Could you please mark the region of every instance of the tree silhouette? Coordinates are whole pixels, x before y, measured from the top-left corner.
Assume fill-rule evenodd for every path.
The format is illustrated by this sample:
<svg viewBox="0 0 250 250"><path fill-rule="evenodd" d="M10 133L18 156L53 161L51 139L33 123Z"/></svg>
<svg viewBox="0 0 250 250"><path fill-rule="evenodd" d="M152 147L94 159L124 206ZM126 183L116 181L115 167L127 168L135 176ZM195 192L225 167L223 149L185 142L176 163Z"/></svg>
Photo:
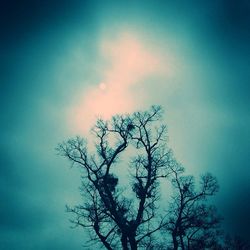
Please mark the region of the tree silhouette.
<svg viewBox="0 0 250 250"><path fill-rule="evenodd" d="M157 203L159 199L159 179L167 177L169 174L171 162L171 153L166 144L166 126L158 124L163 114L161 108L157 106L153 106L149 111L143 112L137 112L132 115L128 115L124 116L120 115L116 116L110 121L106 122L102 120L98 120L96 125L92 131L96 139L95 146L96 153L92 153L88 151L86 141L78 137L59 144L58 149L59 153L84 170L82 181L82 192L86 203L72 208L68 207L68 211L73 212L76 216L74 223L83 227L90 227L94 231L97 238L107 249L121 248L126 249L136 249L140 246L144 246L150 247L152 243L152 235L157 231L161 229L164 224L164 218L160 218L157 214ZM126 191L119 187L119 177L115 175L114 171L118 166L120 155L130 146L136 153L130 161L131 193L134 194L134 199L129 198Z"/></svg>
<svg viewBox="0 0 250 250"><path fill-rule="evenodd" d="M250 244L249 242L238 235L231 235L227 234L225 237L224 242L224 249L227 250L236 250L234 249L241 250L249 250L250 248Z"/></svg>
<svg viewBox="0 0 250 250"><path fill-rule="evenodd" d="M98 120L92 131L94 146L89 145L85 139L78 137L59 144L57 148L59 154L69 159L72 164L78 166L81 171L81 192L83 199L82 203L73 207L67 207L67 211L75 214L72 222L76 226L80 226L90 231L90 241L101 243L107 249L111 250L115 249L134 250L139 249L228 249L222 247L218 239L220 219L217 213L215 207L207 203L207 198L214 195L218 190L218 185L215 177L210 174L203 175L200 179L200 186L197 187L193 176L185 176L183 167L178 164L167 145L167 133L166 126L161 124L162 118L162 109L158 106L152 106L150 110L143 112L136 112L131 115L116 115L109 121ZM160 199L161 184L166 181L172 180L173 196L167 209L168 201ZM231 245L236 244L232 240Z"/></svg>
<svg viewBox="0 0 250 250"><path fill-rule="evenodd" d="M182 250L189 249L208 249L217 248L218 239L217 238L220 233L219 229L221 217L217 215L217 212L215 207L211 205L207 205L206 202L207 197L212 196L218 191L218 184L215 177L208 173L200 177L200 186L198 189L195 185L194 176L184 176L183 173L184 169L178 165L173 171L172 185L174 189L174 193L170 207L168 221L165 228L172 235L173 249L176 250L180 246Z"/></svg>

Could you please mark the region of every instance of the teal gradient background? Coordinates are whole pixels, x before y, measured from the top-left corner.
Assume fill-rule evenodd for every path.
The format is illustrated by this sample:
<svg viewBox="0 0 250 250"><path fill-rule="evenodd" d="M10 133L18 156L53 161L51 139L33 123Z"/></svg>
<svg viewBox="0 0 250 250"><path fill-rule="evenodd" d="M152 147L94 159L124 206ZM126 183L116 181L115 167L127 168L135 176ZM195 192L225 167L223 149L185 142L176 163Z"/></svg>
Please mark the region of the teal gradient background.
<svg viewBox="0 0 250 250"><path fill-rule="evenodd" d="M224 218L223 227L250 239L250 172L249 168L250 156L250 97L250 4L248 0L232 1L91 1L51 1L26 0L22 1L1 1L0 12L1 31L0 48L1 63L0 74L1 139L0 146L0 188L1 198L0 249L79 249L88 236L79 229L72 230L63 206L79 202L78 188L80 181L77 170L68 168L67 162L57 156L54 148L59 142L82 131L75 128L74 111L80 99L86 97L90 88L98 88L98 84L103 81L104 73L108 65L109 56L103 57L100 48L102 41L110 41L113 45L122 32L126 32L137 39L150 53L161 56L169 67L170 74L158 73L143 78L129 89L133 102L133 110L146 109L153 104L161 104L165 111L169 134L169 143L173 150L177 159L186 167L188 173L196 175L208 171L214 173L218 178L220 185L220 191L214 200ZM80 113L83 117L87 119L88 113Z"/></svg>

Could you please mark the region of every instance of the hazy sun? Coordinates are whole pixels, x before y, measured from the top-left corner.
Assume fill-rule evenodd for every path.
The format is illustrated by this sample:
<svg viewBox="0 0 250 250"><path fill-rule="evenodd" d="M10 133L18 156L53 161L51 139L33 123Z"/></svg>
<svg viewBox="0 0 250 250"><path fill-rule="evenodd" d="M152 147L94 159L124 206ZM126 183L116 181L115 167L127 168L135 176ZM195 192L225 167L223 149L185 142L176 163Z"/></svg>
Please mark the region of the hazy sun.
<svg viewBox="0 0 250 250"><path fill-rule="evenodd" d="M104 82L101 82L99 85L99 89L103 91L106 90L107 86Z"/></svg>

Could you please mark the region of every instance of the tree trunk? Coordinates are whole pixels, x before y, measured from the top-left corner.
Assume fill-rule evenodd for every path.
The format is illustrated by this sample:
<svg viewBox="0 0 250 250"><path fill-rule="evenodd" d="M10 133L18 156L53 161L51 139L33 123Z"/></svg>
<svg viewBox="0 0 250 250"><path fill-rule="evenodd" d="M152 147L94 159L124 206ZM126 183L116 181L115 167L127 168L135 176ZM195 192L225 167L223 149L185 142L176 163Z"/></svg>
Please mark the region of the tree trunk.
<svg viewBox="0 0 250 250"><path fill-rule="evenodd" d="M182 250L185 250L185 247L182 235L180 236L181 246Z"/></svg>
<svg viewBox="0 0 250 250"><path fill-rule="evenodd" d="M124 250L129 250L128 245L127 235L126 234L122 234L121 241L123 249Z"/></svg>
<svg viewBox="0 0 250 250"><path fill-rule="evenodd" d="M172 234L173 244L173 250L178 250L178 243L177 238L175 234L175 233Z"/></svg>
<svg viewBox="0 0 250 250"><path fill-rule="evenodd" d="M188 250L190 250L190 238L188 236L187 249Z"/></svg>
<svg viewBox="0 0 250 250"><path fill-rule="evenodd" d="M130 244L131 248L131 250L137 250L138 248L137 247L137 243L134 236L130 236L129 239Z"/></svg>

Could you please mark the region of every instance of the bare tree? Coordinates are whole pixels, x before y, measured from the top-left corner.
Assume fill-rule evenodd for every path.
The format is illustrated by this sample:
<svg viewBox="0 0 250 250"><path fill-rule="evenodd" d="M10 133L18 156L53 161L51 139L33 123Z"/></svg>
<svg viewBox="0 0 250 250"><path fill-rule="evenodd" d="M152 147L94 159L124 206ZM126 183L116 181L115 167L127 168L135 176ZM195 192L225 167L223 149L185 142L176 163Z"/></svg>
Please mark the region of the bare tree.
<svg viewBox="0 0 250 250"><path fill-rule="evenodd" d="M200 186L198 189L195 185L195 181L193 176L184 176L183 173L184 169L177 164L172 170L173 175L172 184L174 189L174 193L170 206L168 222L164 228L172 235L173 249L176 250L180 247L182 250L189 249L219 249L217 245L219 241L217 237L220 233L219 226L221 219L218 215L214 206L205 204L207 197L212 196L218 191L217 179L208 173L200 177Z"/></svg>
<svg viewBox="0 0 250 250"><path fill-rule="evenodd" d="M98 120L95 127L92 131L95 138L95 150L94 154L89 148L86 140L79 137L74 138L60 144L57 149L59 153L69 159L73 165L77 165L83 170L81 191L84 201L82 205L79 205L72 208L68 207L68 211L75 215L73 222L76 225L91 229L94 233L92 239L101 242L106 249L137 249L141 246L144 249L153 249L155 242L154 234L162 228L165 224L164 218L160 217L157 212L159 197L159 180L168 176L172 170L173 161L171 155L171 153L166 144L166 126L159 124L162 116L162 109L158 106L153 106L149 111L143 112L137 112L131 115L120 115L113 117L111 121ZM131 159L129 163L129 167L131 183L131 188L130 193L122 188L119 183L120 177L116 175L117 169L127 167L119 161L121 156L129 147L136 153ZM129 197L131 192L135 198Z"/></svg>
<svg viewBox="0 0 250 250"><path fill-rule="evenodd" d="M236 250L234 249L241 250L249 250L250 248L250 242L243 238L237 235L231 235L227 234L225 237L224 242L224 246L223 250Z"/></svg>

